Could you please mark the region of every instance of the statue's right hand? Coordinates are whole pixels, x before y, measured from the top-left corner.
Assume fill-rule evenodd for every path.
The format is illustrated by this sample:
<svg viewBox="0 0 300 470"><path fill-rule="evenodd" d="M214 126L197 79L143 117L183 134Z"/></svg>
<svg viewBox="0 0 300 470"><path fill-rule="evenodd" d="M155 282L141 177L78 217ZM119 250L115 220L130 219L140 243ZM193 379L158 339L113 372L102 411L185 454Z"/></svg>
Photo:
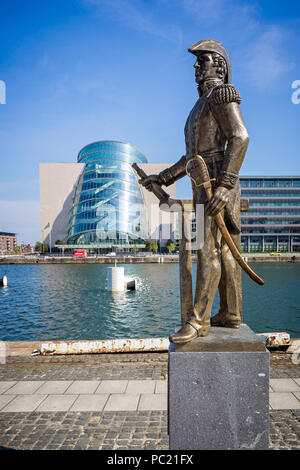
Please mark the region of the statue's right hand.
<svg viewBox="0 0 300 470"><path fill-rule="evenodd" d="M139 180L139 183L143 185L148 191L151 191L152 189L152 183L155 183L160 184L159 179L159 175L149 175L148 177L143 180Z"/></svg>

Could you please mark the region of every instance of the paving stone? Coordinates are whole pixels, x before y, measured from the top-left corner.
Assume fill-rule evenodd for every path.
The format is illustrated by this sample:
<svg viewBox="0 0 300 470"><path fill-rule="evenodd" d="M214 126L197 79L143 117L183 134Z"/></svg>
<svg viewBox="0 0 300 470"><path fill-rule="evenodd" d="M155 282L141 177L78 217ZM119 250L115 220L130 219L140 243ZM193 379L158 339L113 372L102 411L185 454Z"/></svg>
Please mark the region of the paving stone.
<svg viewBox="0 0 300 470"><path fill-rule="evenodd" d="M294 378L293 380L300 386L300 378Z"/></svg>
<svg viewBox="0 0 300 470"><path fill-rule="evenodd" d="M151 380L129 380L128 383L125 393L154 393L156 382L157 381Z"/></svg>
<svg viewBox="0 0 300 470"><path fill-rule="evenodd" d="M5 393L6 394L16 394L14 395L22 394L20 395L26 394L26 395L35 393L44 383L44 381L19 381L12 387L8 389Z"/></svg>
<svg viewBox="0 0 300 470"><path fill-rule="evenodd" d="M15 395L1 395L0 398L0 411L11 401L17 396Z"/></svg>
<svg viewBox="0 0 300 470"><path fill-rule="evenodd" d="M47 381L34 393L41 394L63 394L68 388L72 383L72 381Z"/></svg>
<svg viewBox="0 0 300 470"><path fill-rule="evenodd" d="M128 393L124 394L111 394L105 406L104 411L112 411L125 410L123 411L137 410L137 408L140 396L139 394L132 394Z"/></svg>
<svg viewBox="0 0 300 470"><path fill-rule="evenodd" d="M300 391L298 392L293 392L293 393L298 400L300 401Z"/></svg>
<svg viewBox="0 0 300 470"><path fill-rule="evenodd" d="M158 394L141 394L141 398L139 402L138 410L167 410L167 394L160 394L156 393Z"/></svg>
<svg viewBox="0 0 300 470"><path fill-rule="evenodd" d="M17 383L16 381L3 381L1 382L0 383L0 394L4 393L5 392Z"/></svg>
<svg viewBox="0 0 300 470"><path fill-rule="evenodd" d="M103 380L98 387L95 392L96 394L101 393L111 393L109 394L116 393L124 393L128 384L128 380Z"/></svg>
<svg viewBox="0 0 300 470"><path fill-rule="evenodd" d="M270 394L270 404L273 410L285 410L300 409L300 401L290 392L274 392Z"/></svg>
<svg viewBox="0 0 300 470"><path fill-rule="evenodd" d="M168 391L168 381L166 380L156 380L155 393L167 393Z"/></svg>
<svg viewBox="0 0 300 470"><path fill-rule="evenodd" d="M109 395L107 394L89 395L91 394L80 394L70 409L70 411L102 411L108 399ZM96 423L91 423L89 423L95 426L99 425Z"/></svg>
<svg viewBox="0 0 300 470"><path fill-rule="evenodd" d="M270 379L270 384L274 392L287 392L300 391L300 387L293 379L287 378L280 378L278 379Z"/></svg>
<svg viewBox="0 0 300 470"><path fill-rule="evenodd" d="M59 395L48 395L48 396L38 408L39 409L36 410L45 412L46 411L68 411L69 409L73 404L78 396L79 395L61 395L57 394ZM39 395L34 395L37 396Z"/></svg>
<svg viewBox="0 0 300 470"><path fill-rule="evenodd" d="M75 380L70 387L66 390L65 394L93 394L99 385L100 381L93 381Z"/></svg>
<svg viewBox="0 0 300 470"><path fill-rule="evenodd" d="M2 408L1 412L27 412L35 410L42 402L46 397L46 395L34 395L30 394L32 395L18 395L3 408Z"/></svg>

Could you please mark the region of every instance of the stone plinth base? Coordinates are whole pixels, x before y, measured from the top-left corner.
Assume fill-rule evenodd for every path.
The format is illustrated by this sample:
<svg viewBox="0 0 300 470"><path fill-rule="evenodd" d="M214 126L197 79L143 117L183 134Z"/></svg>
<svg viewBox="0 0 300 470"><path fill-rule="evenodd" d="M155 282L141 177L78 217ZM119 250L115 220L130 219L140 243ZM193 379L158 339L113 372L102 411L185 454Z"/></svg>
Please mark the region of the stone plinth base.
<svg viewBox="0 0 300 470"><path fill-rule="evenodd" d="M262 342L247 325L243 324L239 329L214 327L208 337L197 339L184 345L171 344L169 352L169 392L168 401L170 450L224 449L267 449L269 442L269 353Z"/></svg>

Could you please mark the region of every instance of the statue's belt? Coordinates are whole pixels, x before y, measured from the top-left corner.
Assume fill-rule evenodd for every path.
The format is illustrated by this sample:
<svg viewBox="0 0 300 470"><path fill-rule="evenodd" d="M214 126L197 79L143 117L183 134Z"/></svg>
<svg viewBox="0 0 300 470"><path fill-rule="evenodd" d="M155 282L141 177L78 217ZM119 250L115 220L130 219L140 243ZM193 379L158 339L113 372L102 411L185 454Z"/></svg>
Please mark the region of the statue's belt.
<svg viewBox="0 0 300 470"><path fill-rule="evenodd" d="M203 158L206 164L209 165L214 163L223 161L224 159L224 151L220 151L216 152L202 152L201 155ZM195 161L195 155L191 156L187 156L186 159L188 163L191 160Z"/></svg>

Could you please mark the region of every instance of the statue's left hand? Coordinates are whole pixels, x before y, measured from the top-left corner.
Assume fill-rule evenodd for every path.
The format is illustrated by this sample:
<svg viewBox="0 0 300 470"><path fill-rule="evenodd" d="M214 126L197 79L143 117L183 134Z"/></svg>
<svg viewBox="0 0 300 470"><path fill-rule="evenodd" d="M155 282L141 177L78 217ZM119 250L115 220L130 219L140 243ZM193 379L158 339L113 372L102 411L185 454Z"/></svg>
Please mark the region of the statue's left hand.
<svg viewBox="0 0 300 470"><path fill-rule="evenodd" d="M142 184L148 191L152 191L152 183L160 184L159 181L159 175L149 175L148 177L143 180L140 179L139 182L139 184Z"/></svg>
<svg viewBox="0 0 300 470"><path fill-rule="evenodd" d="M220 187L217 187L214 193L212 198L211 198L206 207L206 211L207 215L212 216L214 216L218 214L224 208L227 203L229 199L229 192L230 190L222 186L218 186Z"/></svg>

